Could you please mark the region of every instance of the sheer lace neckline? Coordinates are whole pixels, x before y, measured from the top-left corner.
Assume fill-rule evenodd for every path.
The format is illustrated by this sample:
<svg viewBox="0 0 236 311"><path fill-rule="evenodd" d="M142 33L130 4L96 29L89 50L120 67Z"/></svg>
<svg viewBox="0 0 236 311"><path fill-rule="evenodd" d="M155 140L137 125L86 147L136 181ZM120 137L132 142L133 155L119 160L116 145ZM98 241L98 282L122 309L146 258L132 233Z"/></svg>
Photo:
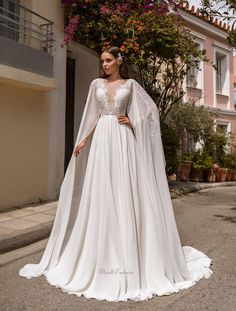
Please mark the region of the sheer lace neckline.
<svg viewBox="0 0 236 311"><path fill-rule="evenodd" d="M131 79L124 80L126 81L121 84L117 85L110 85L110 91L108 86L110 83L105 82L106 79L101 78L102 82L101 84L103 88L104 92L106 96L106 101L111 104L115 102L117 96L118 90L119 90L126 86L126 85ZM108 92L109 91L111 92ZM109 93L111 94L108 94Z"/></svg>
<svg viewBox="0 0 236 311"><path fill-rule="evenodd" d="M102 84L104 88L106 95L108 92L109 86L109 84L111 89L115 89L115 94L117 90L125 86L130 80L130 79L123 80L126 81L122 83L117 85L113 85L107 82L106 81L105 83L106 79L102 79Z"/></svg>

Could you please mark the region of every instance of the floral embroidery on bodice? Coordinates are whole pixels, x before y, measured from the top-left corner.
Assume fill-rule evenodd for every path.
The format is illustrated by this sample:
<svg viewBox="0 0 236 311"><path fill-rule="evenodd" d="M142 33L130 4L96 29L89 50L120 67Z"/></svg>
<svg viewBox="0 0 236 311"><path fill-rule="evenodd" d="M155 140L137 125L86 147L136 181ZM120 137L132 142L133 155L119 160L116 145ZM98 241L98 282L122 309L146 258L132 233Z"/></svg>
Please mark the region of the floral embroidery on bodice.
<svg viewBox="0 0 236 311"><path fill-rule="evenodd" d="M105 80L101 78L97 78L96 96L99 106L99 113L102 115L125 115L127 108L131 91L131 80L133 79L128 79L127 81L122 84L118 86L112 86L108 84L105 85Z"/></svg>

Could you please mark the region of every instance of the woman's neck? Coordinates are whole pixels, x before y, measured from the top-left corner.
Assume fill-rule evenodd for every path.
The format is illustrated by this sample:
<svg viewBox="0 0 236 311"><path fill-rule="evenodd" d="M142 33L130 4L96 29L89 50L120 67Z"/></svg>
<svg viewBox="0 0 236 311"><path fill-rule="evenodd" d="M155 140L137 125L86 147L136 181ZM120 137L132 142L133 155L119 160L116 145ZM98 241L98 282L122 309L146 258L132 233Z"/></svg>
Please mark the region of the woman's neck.
<svg viewBox="0 0 236 311"><path fill-rule="evenodd" d="M115 74L108 76L107 79L108 81L113 82L119 80L123 79L122 78L119 73L115 73Z"/></svg>

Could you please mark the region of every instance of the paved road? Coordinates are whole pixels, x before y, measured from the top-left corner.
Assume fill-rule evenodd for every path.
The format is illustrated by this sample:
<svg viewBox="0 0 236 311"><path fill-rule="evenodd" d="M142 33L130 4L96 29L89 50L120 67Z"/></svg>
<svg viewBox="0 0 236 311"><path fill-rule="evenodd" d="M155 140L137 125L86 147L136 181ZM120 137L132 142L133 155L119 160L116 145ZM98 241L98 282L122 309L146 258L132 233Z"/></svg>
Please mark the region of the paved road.
<svg viewBox="0 0 236 311"><path fill-rule="evenodd" d="M33 247L19 250L15 254L21 258L0 267L0 290L1 294L0 303L0 311L65 311L88 310L140 310L179 311L236 311L236 187L224 188L210 189L184 197L180 199L174 200L174 209L182 243L182 245L190 245L206 253L209 257L213 259L213 264L211 267L213 274L209 279L202 279L194 286L188 289L169 296L155 297L148 301L137 302L133 301L126 302L112 303L104 301L97 301L94 299L87 300L83 297L77 297L63 292L58 288L49 286L44 277L28 280L18 276L18 271L25 263L32 262L38 262L42 254L42 250L38 251ZM35 253L27 256L27 252L33 252Z"/></svg>

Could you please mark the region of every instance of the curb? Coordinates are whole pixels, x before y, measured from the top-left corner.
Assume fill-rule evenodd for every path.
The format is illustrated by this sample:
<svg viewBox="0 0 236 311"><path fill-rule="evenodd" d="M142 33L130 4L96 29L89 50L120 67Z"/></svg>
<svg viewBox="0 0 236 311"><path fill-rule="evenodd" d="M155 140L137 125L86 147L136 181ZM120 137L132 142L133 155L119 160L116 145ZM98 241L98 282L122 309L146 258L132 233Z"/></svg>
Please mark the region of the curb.
<svg viewBox="0 0 236 311"><path fill-rule="evenodd" d="M30 228L19 230L9 234L7 236L0 237L0 254L2 254L24 247L34 243L48 238L51 232L53 224L53 221L48 221L50 222L42 223ZM236 186L236 182L207 183L189 183L183 182L169 181L169 186L171 195L171 199L176 199L185 195L189 193L195 192L206 189L213 188L231 186Z"/></svg>
<svg viewBox="0 0 236 311"><path fill-rule="evenodd" d="M207 183L193 183L191 184L190 182L186 183L187 182L182 182L180 186L180 182L173 181L169 181L169 187L171 195L171 199L175 199L187 194L190 193L196 192L202 190L213 188L223 187L236 186L236 182L227 182Z"/></svg>
<svg viewBox="0 0 236 311"><path fill-rule="evenodd" d="M48 238L52 229L53 221L41 224L40 224L32 228L22 229L10 234L9 233L7 237L8 238L4 237L0 240L0 254L2 254L29 245L44 239Z"/></svg>

